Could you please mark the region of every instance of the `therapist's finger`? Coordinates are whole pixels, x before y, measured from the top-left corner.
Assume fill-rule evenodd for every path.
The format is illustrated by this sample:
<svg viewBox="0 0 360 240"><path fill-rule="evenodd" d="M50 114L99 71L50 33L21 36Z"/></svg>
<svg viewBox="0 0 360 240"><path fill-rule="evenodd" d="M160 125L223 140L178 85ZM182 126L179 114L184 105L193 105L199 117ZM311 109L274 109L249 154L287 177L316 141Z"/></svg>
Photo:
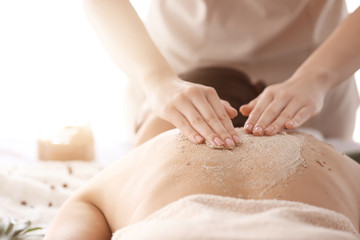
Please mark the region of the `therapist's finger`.
<svg viewBox="0 0 360 240"><path fill-rule="evenodd" d="M274 99L266 108L255 125L254 128L254 132L253 130L254 135L262 135L264 132L267 136L268 135L282 127L284 127L286 121L290 120L294 115L296 111L298 108L294 106L290 106L288 105L289 99ZM258 132L255 130L259 129L259 125L262 128L263 132ZM271 123L275 122L276 123L272 124Z"/></svg>
<svg viewBox="0 0 360 240"><path fill-rule="evenodd" d="M295 129L299 127L309 119L316 114L316 108L312 106L307 105L301 109L297 112L293 118L285 123L285 127L289 129Z"/></svg>
<svg viewBox="0 0 360 240"><path fill-rule="evenodd" d="M222 111L222 115L218 115L215 109L211 104L206 97L199 97L194 99L195 104L199 113L200 113L204 120L208 125L215 133L218 136L217 139L213 139L217 146L224 146L227 148L233 148L235 145L231 135L228 132L222 121L227 118L230 121L231 127L232 125L231 121L219 99L218 103ZM208 139L208 135L204 135L205 138ZM212 136L209 137L212 138Z"/></svg>
<svg viewBox="0 0 360 240"><path fill-rule="evenodd" d="M224 143L218 135L210 125L211 121L216 121L217 117L207 101L201 101L201 107L197 106L198 107L194 106L192 102L188 101L184 101L181 105L177 106L177 110L183 114L183 115L190 124L192 128L210 143L215 146L224 146ZM206 112L210 112L209 115L211 120L207 119L203 114L198 108L204 109L202 111Z"/></svg>
<svg viewBox="0 0 360 240"><path fill-rule="evenodd" d="M239 109L240 113L244 116L249 116L251 112L257 103L259 97L257 97L251 101L247 104L242 105Z"/></svg>
<svg viewBox="0 0 360 240"><path fill-rule="evenodd" d="M267 135L273 135L280 132L285 128L287 128L286 123L293 119L297 112L303 108L303 105L298 103L297 101L291 101L282 111L276 118L275 120L266 127L264 133Z"/></svg>
<svg viewBox="0 0 360 240"><path fill-rule="evenodd" d="M229 102L224 100L221 100L222 105L224 106L225 110L230 118L232 119L236 117L238 114L237 110L231 106Z"/></svg>
<svg viewBox="0 0 360 240"><path fill-rule="evenodd" d="M235 145L235 143L238 144L240 143L240 139L233 125L231 120L228 115L219 97L216 95L215 97L211 98L208 97L208 100L218 117L222 125L226 130L226 134L224 135L220 135L226 144L228 148L233 148Z"/></svg>
<svg viewBox="0 0 360 240"><path fill-rule="evenodd" d="M181 113L176 110L170 110L169 113L169 117L167 120L170 122L181 131L181 133L185 136L191 141L198 144L203 142L204 140L204 138L190 125L188 121Z"/></svg>
<svg viewBox="0 0 360 240"><path fill-rule="evenodd" d="M257 135L262 135L263 133L263 126L257 125L256 124L261 115L269 104L270 104L273 99L272 95L270 94L261 94L259 97L255 106L251 112L245 124L245 130L249 133L253 133Z"/></svg>

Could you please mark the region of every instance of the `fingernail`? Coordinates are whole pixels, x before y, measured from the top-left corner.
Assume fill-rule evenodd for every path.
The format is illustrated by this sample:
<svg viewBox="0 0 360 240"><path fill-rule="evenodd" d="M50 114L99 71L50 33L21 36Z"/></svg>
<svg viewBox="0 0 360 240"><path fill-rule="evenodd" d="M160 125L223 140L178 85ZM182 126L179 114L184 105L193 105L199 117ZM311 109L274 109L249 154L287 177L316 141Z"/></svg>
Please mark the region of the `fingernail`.
<svg viewBox="0 0 360 240"><path fill-rule="evenodd" d="M216 145L220 146L224 145L224 143L220 138L216 137L215 136L214 141L216 144Z"/></svg>
<svg viewBox="0 0 360 240"><path fill-rule="evenodd" d="M253 133L259 134L263 134L262 133L263 130L261 126L256 126L254 129Z"/></svg>
<svg viewBox="0 0 360 240"><path fill-rule="evenodd" d="M199 135L197 135L196 134L195 139L197 143L201 143L204 139Z"/></svg>
<svg viewBox="0 0 360 240"><path fill-rule="evenodd" d="M266 128L265 131L267 134L272 134L274 131L274 127L272 126L270 126Z"/></svg>
<svg viewBox="0 0 360 240"><path fill-rule="evenodd" d="M233 140L234 140L236 144L240 144L240 140L241 141L239 136L237 135L233 135Z"/></svg>
<svg viewBox="0 0 360 240"><path fill-rule="evenodd" d="M248 122L245 126L245 128L247 131L251 131L253 127L253 125L249 123Z"/></svg>
<svg viewBox="0 0 360 240"><path fill-rule="evenodd" d="M290 121L286 123L287 128L293 128L295 124L294 121Z"/></svg>
<svg viewBox="0 0 360 240"><path fill-rule="evenodd" d="M225 141L228 147L233 148L234 148L235 144L233 140L230 138L226 138Z"/></svg>

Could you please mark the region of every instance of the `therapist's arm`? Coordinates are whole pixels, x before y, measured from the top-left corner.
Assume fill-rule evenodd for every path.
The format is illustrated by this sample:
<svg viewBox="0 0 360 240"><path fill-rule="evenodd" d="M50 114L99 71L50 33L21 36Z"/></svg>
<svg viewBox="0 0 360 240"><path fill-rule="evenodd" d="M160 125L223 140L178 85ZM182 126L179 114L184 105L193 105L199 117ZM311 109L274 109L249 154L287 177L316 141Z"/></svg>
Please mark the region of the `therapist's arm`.
<svg viewBox="0 0 360 240"><path fill-rule="evenodd" d="M350 77L354 72L360 68L360 7L355 12L349 15L333 32L328 38L298 69L291 78L283 83L273 85L266 88L262 94L248 104L244 105L240 108L240 112L244 115L249 117L245 125L247 131L256 135L272 135L279 132L285 128L294 129L300 126L309 119L321 111L324 99L329 90Z"/></svg>
<svg viewBox="0 0 360 240"><path fill-rule="evenodd" d="M170 122L181 130L182 133L192 141L196 143L201 143L205 139L215 145L225 145L225 147L230 147L239 142L236 132L230 118L237 116L237 111L231 107L223 105L215 90L212 88L201 85L189 83L179 79L155 45L149 35L141 20L128 0L85 0L84 4L87 15L101 40L108 52L115 62L125 73L129 78L138 82L145 92L147 99L151 104L154 111L162 118Z"/></svg>

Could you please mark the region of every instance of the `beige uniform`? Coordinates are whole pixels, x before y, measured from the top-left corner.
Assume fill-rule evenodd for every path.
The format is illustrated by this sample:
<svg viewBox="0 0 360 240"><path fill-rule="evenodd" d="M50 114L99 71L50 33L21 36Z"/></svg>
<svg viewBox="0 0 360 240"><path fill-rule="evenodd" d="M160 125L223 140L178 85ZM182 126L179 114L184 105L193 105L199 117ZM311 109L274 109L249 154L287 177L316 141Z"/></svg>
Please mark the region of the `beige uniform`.
<svg viewBox="0 0 360 240"><path fill-rule="evenodd" d="M146 25L151 37L177 74L197 67L210 66L219 66L232 67L246 72L255 81L262 79L267 85L287 80L302 63L329 35L334 29L347 15L345 1L334 0L211 0L152 0ZM328 92L322 111L319 115L307 122L306 126L319 129L326 138L333 137L351 139L355 121L355 114L358 104L358 95L353 77Z"/></svg>

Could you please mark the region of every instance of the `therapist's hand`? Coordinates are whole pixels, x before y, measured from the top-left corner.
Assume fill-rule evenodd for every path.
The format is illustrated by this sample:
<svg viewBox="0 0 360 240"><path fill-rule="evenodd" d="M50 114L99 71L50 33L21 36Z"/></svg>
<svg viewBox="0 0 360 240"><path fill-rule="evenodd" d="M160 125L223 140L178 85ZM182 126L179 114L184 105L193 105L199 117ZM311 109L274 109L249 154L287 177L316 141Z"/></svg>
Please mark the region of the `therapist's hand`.
<svg viewBox="0 0 360 240"><path fill-rule="evenodd" d="M195 143L201 143L205 140L215 146L223 146L227 148L233 148L235 144L241 143L230 119L238 115L237 110L231 107L229 103L220 99L213 87L209 87L184 81L176 77L169 81L164 81L155 85L148 96L148 100L150 100L153 110L162 118L168 121L174 125L191 141Z"/></svg>
<svg viewBox="0 0 360 240"><path fill-rule="evenodd" d="M244 127L247 132L258 136L265 135L273 135L280 132L285 128L290 129L296 129L312 117L321 111L324 99L327 91L325 87L318 81L303 77L294 77L282 83L272 85L268 87L256 98L249 103L240 107L241 114L249 117L244 126Z"/></svg>

